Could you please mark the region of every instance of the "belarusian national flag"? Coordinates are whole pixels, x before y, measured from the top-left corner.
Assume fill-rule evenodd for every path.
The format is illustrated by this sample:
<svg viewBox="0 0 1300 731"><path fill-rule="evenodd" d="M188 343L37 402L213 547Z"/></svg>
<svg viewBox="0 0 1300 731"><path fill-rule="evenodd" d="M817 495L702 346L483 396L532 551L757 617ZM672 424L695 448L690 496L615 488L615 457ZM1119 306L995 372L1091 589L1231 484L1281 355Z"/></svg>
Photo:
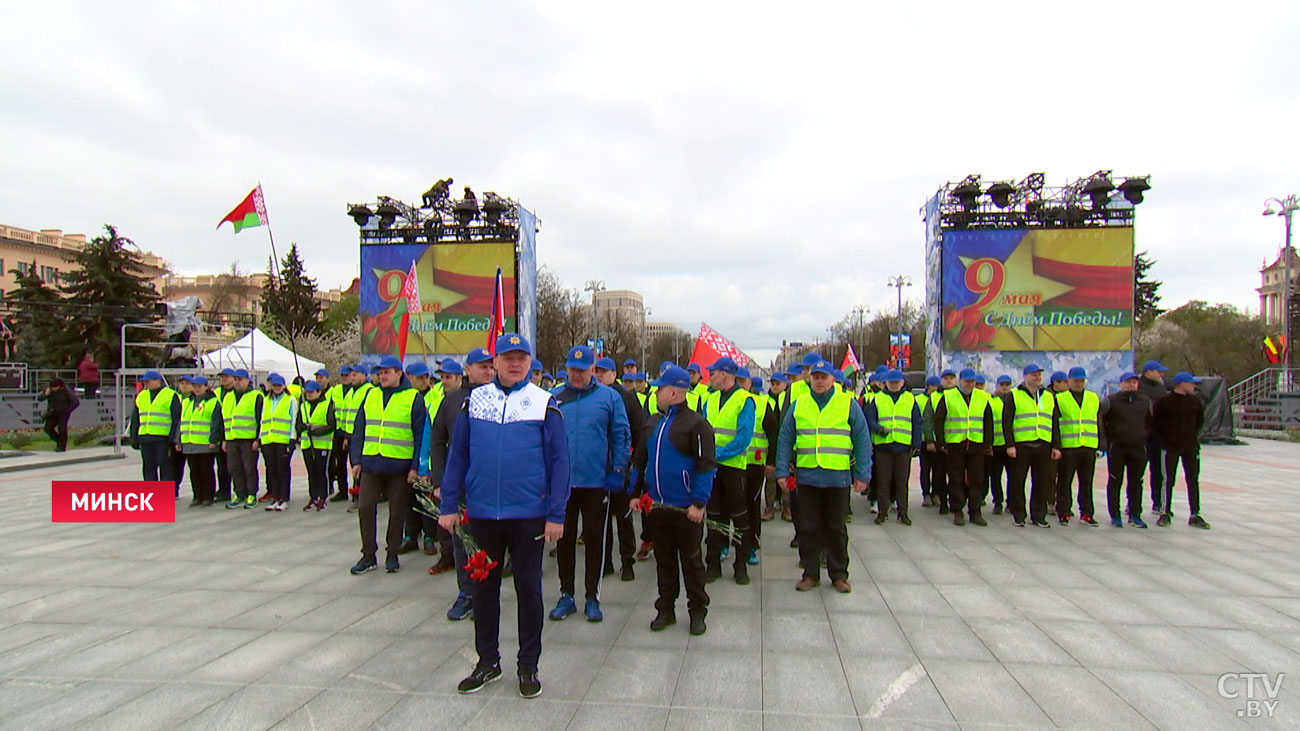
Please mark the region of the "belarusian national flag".
<svg viewBox="0 0 1300 731"><path fill-rule="evenodd" d="M419 294L415 259L413 260L410 268L403 282L401 296L404 301L405 309L401 316L398 333L399 347L399 358L404 359L406 353L409 334L409 324L411 313L418 313L422 310Z"/></svg>
<svg viewBox="0 0 1300 731"><path fill-rule="evenodd" d="M730 357L741 367L747 366L749 359L744 353L729 340L721 335L706 324L702 323L693 351L688 362L700 365L704 371L721 357Z"/></svg>
<svg viewBox="0 0 1300 731"><path fill-rule="evenodd" d="M217 228L228 221L232 223L236 234L245 228L265 225L267 221L262 192L259 184L248 195L245 199L220 221Z"/></svg>
<svg viewBox="0 0 1300 731"><path fill-rule="evenodd" d="M850 343L840 368L846 377L850 375L861 368L861 365Z"/></svg>

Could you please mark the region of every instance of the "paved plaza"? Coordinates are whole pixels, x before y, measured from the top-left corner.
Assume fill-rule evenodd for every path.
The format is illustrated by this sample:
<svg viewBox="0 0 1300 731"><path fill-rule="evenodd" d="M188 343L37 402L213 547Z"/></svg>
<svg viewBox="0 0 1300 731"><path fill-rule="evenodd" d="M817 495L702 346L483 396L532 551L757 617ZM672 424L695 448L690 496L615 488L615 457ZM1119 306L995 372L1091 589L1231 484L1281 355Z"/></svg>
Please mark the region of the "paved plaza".
<svg viewBox="0 0 1300 731"><path fill-rule="evenodd" d="M513 591L507 580L502 635L505 678L476 696L458 697L454 687L473 665L472 625L444 619L455 592L453 576L429 577L430 557L408 553L399 574L348 575L359 545L355 517L334 504L323 514L300 512L306 481L295 459L294 503L286 513L178 507L176 524L53 524L50 520L50 479L138 479L139 458L0 475L0 727L19 729L354 729L709 729L1070 727L1104 729L1296 728L1300 719L1300 445L1254 440L1244 447L1205 447L1202 501L1211 532L1187 527L1185 493L1175 500L1182 513L1170 528L1087 527L1015 528L1008 516L991 516L988 528L959 527L923 507L913 479L911 525L874 526L865 500L856 497L850 533L852 594L793 591L799 572L790 523L765 523L763 561L749 587L725 579L708 586L712 601L705 636L689 637L685 622L652 634L653 562L638 563L636 582L607 581L603 588L604 622L591 625L578 616L545 624L541 698L525 702L516 693ZM1249 694L1245 679L1224 673L1285 674L1271 720L1246 720L1252 701L1269 701L1261 682ZM557 598L554 560L546 559L547 609ZM1104 477L1099 474L1098 503L1104 505Z"/></svg>

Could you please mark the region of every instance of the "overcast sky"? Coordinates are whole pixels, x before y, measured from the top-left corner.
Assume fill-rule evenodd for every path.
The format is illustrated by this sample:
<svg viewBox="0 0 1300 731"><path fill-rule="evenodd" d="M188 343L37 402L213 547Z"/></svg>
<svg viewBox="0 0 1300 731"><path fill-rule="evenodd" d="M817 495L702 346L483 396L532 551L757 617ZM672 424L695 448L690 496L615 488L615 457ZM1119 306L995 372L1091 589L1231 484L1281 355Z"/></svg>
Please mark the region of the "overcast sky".
<svg viewBox="0 0 1300 731"><path fill-rule="evenodd" d="M254 271L266 267L265 231L214 231L215 223L260 180L281 250L296 240L321 287L345 286L357 272L357 231L343 205L385 194L412 201L439 177L517 198L542 218L538 257L574 287L591 278L642 292L654 315L693 330L704 320L764 361L784 339L815 339L856 304L892 308L889 274L912 275L911 297L922 297L923 231L917 208L944 182L980 172L988 181L1046 171L1050 185L1106 167L1119 175L1150 174L1153 188L1138 211L1137 246L1154 256L1166 307L1197 298L1256 308L1260 262L1277 254L1283 222L1260 216L1265 198L1300 191L1299 3L1283 2L969 3L624 3L152 3L109 4L46 2L8 4L0 66L0 223L91 234L108 221L186 274L221 272L235 259Z"/></svg>

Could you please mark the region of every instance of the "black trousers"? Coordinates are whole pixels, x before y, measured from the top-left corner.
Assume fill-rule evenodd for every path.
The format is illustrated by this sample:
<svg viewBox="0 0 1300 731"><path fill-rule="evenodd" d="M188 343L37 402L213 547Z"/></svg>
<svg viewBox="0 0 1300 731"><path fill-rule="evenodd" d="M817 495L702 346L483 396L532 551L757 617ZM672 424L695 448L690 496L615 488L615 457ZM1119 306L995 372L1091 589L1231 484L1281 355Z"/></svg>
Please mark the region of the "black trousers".
<svg viewBox="0 0 1300 731"><path fill-rule="evenodd" d="M910 451L897 451L878 447L873 463L880 482L878 494L878 511L883 514L891 504L896 506L898 516L908 515L908 482L910 475L910 467L911 455Z"/></svg>
<svg viewBox="0 0 1300 731"><path fill-rule="evenodd" d="M407 473L371 473L363 472L360 479L361 486L358 509L363 557L376 558L377 551L376 532L378 498L385 494L388 501L388 520L386 534L386 552L388 557L395 557L401 544L404 522L411 489L407 481Z"/></svg>
<svg viewBox="0 0 1300 731"><path fill-rule="evenodd" d="M919 457L920 485L923 498L928 496L932 493L931 474L929 466L930 458L930 454L923 446L920 452Z"/></svg>
<svg viewBox="0 0 1300 731"><path fill-rule="evenodd" d="M291 456L290 444L262 444L262 453L266 468L266 480L268 492L274 501L288 501L290 497L290 460Z"/></svg>
<svg viewBox="0 0 1300 731"><path fill-rule="evenodd" d="M186 458L184 454L176 449L174 444L170 449L169 456L172 468L173 481L177 496L179 496L179 489L184 479L185 473Z"/></svg>
<svg viewBox="0 0 1300 731"><path fill-rule="evenodd" d="M673 611L683 582L686 590L688 611L692 616L706 614L709 598L705 589L705 570L701 552L703 525L689 520L684 512L669 508L658 508L645 515L655 548L658 594L654 607L661 611Z"/></svg>
<svg viewBox="0 0 1300 731"><path fill-rule="evenodd" d="M804 576L820 579L820 557L824 548L828 572L831 579L847 579L849 560L847 545L848 541L846 521L849 505L850 487L817 487L800 484L796 489L799 495L800 509L800 520L796 523L799 552Z"/></svg>
<svg viewBox="0 0 1300 731"><path fill-rule="evenodd" d="M924 453L926 460L926 466L929 472L930 492L931 499L936 501L940 507L947 507L949 503L949 492L946 454L937 450L932 452L927 449ZM943 445L936 445L937 448Z"/></svg>
<svg viewBox="0 0 1300 731"><path fill-rule="evenodd" d="M226 459L231 475L235 495L239 500L243 500L250 495L257 497L259 477L258 479L257 465L259 454L252 446L253 439L238 439L226 441Z"/></svg>
<svg viewBox="0 0 1300 731"><path fill-rule="evenodd" d="M1150 436L1146 443L1146 457L1150 471L1151 495L1153 510L1162 504L1165 480L1164 477L1164 452L1161 442L1154 436Z"/></svg>
<svg viewBox="0 0 1300 731"><path fill-rule="evenodd" d="M330 453L327 492L329 488L337 485L337 491L341 493L346 492L348 484L348 472L349 451L346 446L347 436L340 430L336 430L333 437L333 444Z"/></svg>
<svg viewBox="0 0 1300 731"><path fill-rule="evenodd" d="M737 567L744 565L748 558L748 553L753 544L749 543L746 537L751 538L749 522L749 510L746 497L745 472L742 468L719 466L714 479L712 493L706 509L709 517L722 522L730 521L741 535L740 546L734 553ZM721 551L727 540L721 533L712 530L707 532L706 541L707 554L706 562L709 567L719 567L721 563Z"/></svg>
<svg viewBox="0 0 1300 731"><path fill-rule="evenodd" d="M469 581L463 586L472 598L475 615L475 641L479 667L494 666L499 663L500 594L505 557L508 551L512 563L514 587L517 595L519 648L517 659L519 671L537 671L542 647L541 639L544 617L542 590L542 561L544 542L536 538L544 532L545 517L524 519L498 520L470 519L468 529L479 545L497 565L482 582ZM363 503L365 492L365 484L363 475Z"/></svg>
<svg viewBox="0 0 1300 731"><path fill-rule="evenodd" d="M1027 479L1032 480L1032 484L1029 501L1029 517L1036 521L1044 520L1047 509L1046 493L1050 490L1054 495L1055 489L1049 483L1053 475L1048 473L1053 464L1050 444L1040 441L1015 444L1017 452L1008 480L1007 499L1009 509L1015 519L1022 521L1026 518L1025 489Z"/></svg>
<svg viewBox="0 0 1300 731"><path fill-rule="evenodd" d="M972 517L980 514L980 503L983 499L985 485L983 472L985 452L984 445L967 441L947 444L944 459L948 468L947 481L950 508L953 513L959 513L966 508Z"/></svg>
<svg viewBox="0 0 1300 731"><path fill-rule="evenodd" d="M1009 474L1011 468L1010 461L1006 453L1006 445L992 447L993 453L986 461L988 486L995 506L1000 506L1005 503L1004 484L1004 474Z"/></svg>
<svg viewBox="0 0 1300 731"><path fill-rule="evenodd" d="M171 457L174 448L166 437L142 437L139 441L139 450L141 454L143 471L143 480L152 481L174 482L173 463Z"/></svg>
<svg viewBox="0 0 1300 731"><path fill-rule="evenodd" d="M557 546L557 556L561 593L575 596L576 545L579 516L581 517L585 559L585 597L598 599L604 562L605 535L608 522L609 494L602 488L573 488L566 507L563 535Z"/></svg>
<svg viewBox="0 0 1300 731"><path fill-rule="evenodd" d="M68 440L68 425L69 413L59 413L46 416L44 423L44 431L55 444L59 451L66 451Z"/></svg>
<svg viewBox="0 0 1300 731"><path fill-rule="evenodd" d="M761 464L751 464L746 467L745 476L745 493L747 504L750 535L746 541L751 549L758 548L761 535L762 515L765 509L764 496L764 487L766 479L766 466Z"/></svg>
<svg viewBox="0 0 1300 731"><path fill-rule="evenodd" d="M1069 514L1072 507L1072 486L1077 475L1078 484L1077 501L1080 515L1095 516L1093 493L1094 474L1096 465L1096 447L1074 447L1063 449L1059 467L1060 475L1057 497L1056 510L1058 515Z"/></svg>
<svg viewBox="0 0 1300 731"><path fill-rule="evenodd" d="M1142 508L1142 485L1146 464L1146 450L1143 444L1124 444L1116 443L1111 445L1107 454L1108 477L1107 490L1108 508L1111 519L1122 518L1120 503L1120 490L1127 473L1127 509L1131 519L1141 518Z"/></svg>
<svg viewBox="0 0 1300 731"><path fill-rule="evenodd" d="M612 568L613 564L615 532L617 534L618 552L622 565L631 565L635 562L636 540L627 491L617 493L609 493L608 523L605 534L604 566Z"/></svg>
<svg viewBox="0 0 1300 731"><path fill-rule="evenodd" d="M1190 515L1194 516L1200 514L1199 493L1199 449L1180 452L1166 449L1164 454L1165 489L1162 504L1166 515L1173 516L1172 503L1173 488L1176 481L1178 465L1181 460L1184 473L1184 480L1186 484Z"/></svg>
<svg viewBox="0 0 1300 731"><path fill-rule="evenodd" d="M217 488L214 499L218 500L227 501L231 498L232 477L229 468L227 454L218 447L218 451L214 455L214 460L216 467L216 480Z"/></svg>
<svg viewBox="0 0 1300 731"><path fill-rule="evenodd" d="M309 497L312 501L325 499L328 495L329 490L328 473L328 465L331 459L331 452L328 450L310 447L303 447L302 454L308 477Z"/></svg>
<svg viewBox="0 0 1300 731"><path fill-rule="evenodd" d="M216 486L214 467L215 453L192 453L185 456L189 464L190 482L193 496L196 501L210 501L214 499Z"/></svg>

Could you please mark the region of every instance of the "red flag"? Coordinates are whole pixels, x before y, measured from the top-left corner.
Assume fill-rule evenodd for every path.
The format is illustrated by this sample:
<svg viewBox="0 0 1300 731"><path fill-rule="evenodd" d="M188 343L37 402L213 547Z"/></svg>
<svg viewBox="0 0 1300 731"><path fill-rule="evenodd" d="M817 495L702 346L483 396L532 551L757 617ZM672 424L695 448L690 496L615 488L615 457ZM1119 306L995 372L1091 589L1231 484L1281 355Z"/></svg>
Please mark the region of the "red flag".
<svg viewBox="0 0 1300 731"><path fill-rule="evenodd" d="M496 272L493 301L487 342L486 347L489 353L496 356L496 340L505 333L504 298L503 294L502 273L499 266Z"/></svg>
<svg viewBox="0 0 1300 731"><path fill-rule="evenodd" d="M260 184L251 191L242 202L238 205L219 222L218 227L228 221L232 223L235 233L240 232L243 228L260 226L267 224L266 213Z"/></svg>
<svg viewBox="0 0 1300 731"><path fill-rule="evenodd" d="M711 328L706 324L702 324L692 353L689 362L698 364L705 370L720 357L730 357L740 366L746 366L748 362L748 357L730 341Z"/></svg>
<svg viewBox="0 0 1300 731"><path fill-rule="evenodd" d="M399 344L399 358L404 359L406 353L409 334L409 324L411 312L419 313L421 309L421 304L419 294L416 267L416 263L413 259L409 270L403 281L401 295L405 301L406 306L401 318L398 336Z"/></svg>

